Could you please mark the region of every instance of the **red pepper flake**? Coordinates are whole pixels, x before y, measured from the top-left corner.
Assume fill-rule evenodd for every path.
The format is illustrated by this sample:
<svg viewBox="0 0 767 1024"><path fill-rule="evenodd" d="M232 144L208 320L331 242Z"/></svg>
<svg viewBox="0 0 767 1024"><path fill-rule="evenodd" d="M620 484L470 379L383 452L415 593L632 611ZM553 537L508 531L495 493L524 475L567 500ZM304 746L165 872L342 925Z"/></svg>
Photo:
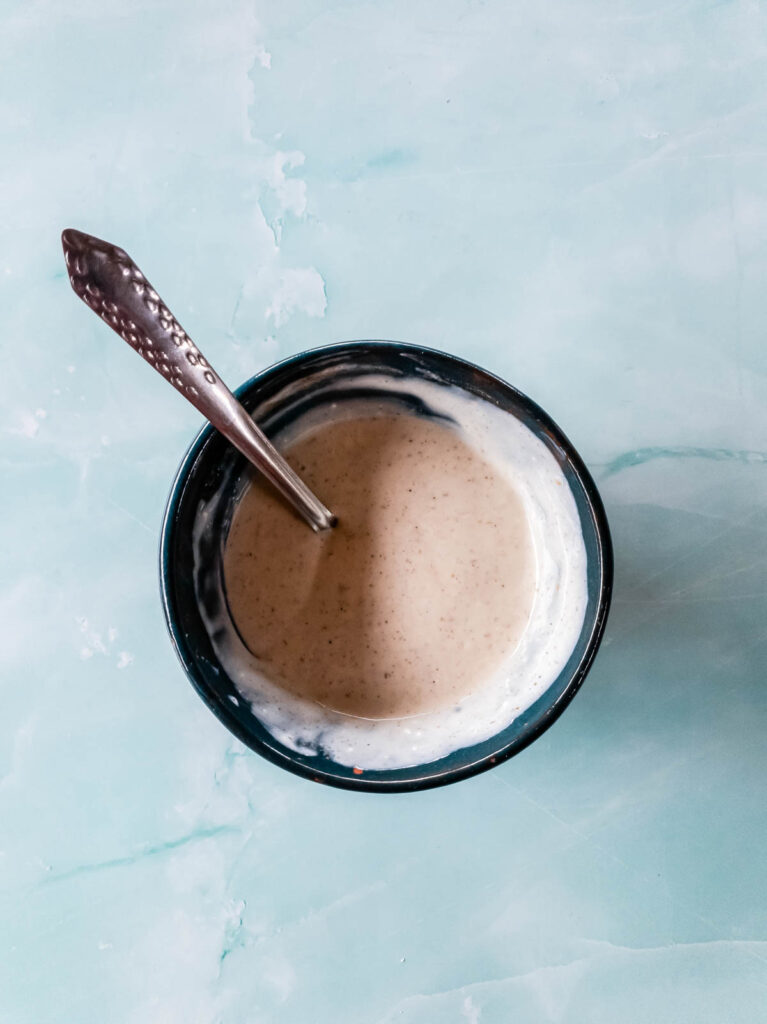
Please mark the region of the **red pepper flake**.
<svg viewBox="0 0 767 1024"><path fill-rule="evenodd" d="M356 775L362 775L364 771L360 768L355 766L353 769L353 773Z"/></svg>

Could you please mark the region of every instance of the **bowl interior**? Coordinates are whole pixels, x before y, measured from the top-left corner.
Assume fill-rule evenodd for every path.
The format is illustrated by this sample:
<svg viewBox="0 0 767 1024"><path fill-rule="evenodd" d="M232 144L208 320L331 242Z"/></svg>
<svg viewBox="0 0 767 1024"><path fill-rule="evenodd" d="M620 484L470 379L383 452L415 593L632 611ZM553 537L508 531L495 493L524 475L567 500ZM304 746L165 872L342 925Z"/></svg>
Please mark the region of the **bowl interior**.
<svg viewBox="0 0 767 1024"><path fill-rule="evenodd" d="M211 584L220 568L223 545L235 500L249 471L243 457L211 426L202 430L187 453L174 482L166 511L161 548L161 582L166 618L173 643L189 678L205 702L237 737L269 760L309 779L354 789L386 791L414 790L451 782L493 766L523 749L554 721L577 691L598 648L608 611L612 581L612 559L609 532L602 504L595 486L574 448L552 420L534 403L501 380L475 366L443 353L391 342L354 342L313 350L285 361L246 382L236 395L269 436L277 434L293 421L334 402L376 397L365 377L382 374L397 383L397 401L418 415L422 402L408 392L408 381L421 378L447 387L458 387L489 402L521 420L545 443L562 469L577 505L587 554L588 603L579 639L560 675L538 700L502 731L484 742L456 751L436 762L388 771L359 771L332 761L322 754L300 754L276 741L242 699L217 656L200 608L201 600L211 614L221 610L221 588ZM204 576L195 566L194 544L206 569ZM201 530L201 509L205 508L205 524Z"/></svg>

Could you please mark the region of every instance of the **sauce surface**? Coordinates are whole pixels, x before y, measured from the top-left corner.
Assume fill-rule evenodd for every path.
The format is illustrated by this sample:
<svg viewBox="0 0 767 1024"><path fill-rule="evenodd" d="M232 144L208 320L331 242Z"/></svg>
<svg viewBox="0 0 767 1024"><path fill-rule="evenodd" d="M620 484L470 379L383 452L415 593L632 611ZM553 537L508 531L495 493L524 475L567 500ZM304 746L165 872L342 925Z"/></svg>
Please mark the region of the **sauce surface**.
<svg viewBox="0 0 767 1024"><path fill-rule="evenodd" d="M224 553L224 578L229 608L242 639L256 657L265 676L293 694L347 715L371 719L400 718L447 708L478 689L512 654L528 624L536 589L535 552L524 504L508 479L453 429L434 420L402 414L340 420L319 426L283 449L287 460L340 519L336 529L315 535L261 479L252 481L235 510Z"/></svg>

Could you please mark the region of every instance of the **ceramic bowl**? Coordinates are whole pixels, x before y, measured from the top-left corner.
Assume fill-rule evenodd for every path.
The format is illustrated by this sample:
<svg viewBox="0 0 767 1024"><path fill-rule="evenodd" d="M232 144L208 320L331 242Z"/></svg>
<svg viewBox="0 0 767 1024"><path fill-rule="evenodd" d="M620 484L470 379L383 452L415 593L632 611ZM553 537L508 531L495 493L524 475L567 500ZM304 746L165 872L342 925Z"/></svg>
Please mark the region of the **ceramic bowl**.
<svg viewBox="0 0 767 1024"><path fill-rule="evenodd" d="M502 731L483 742L456 751L438 761L389 771L363 771L335 763L322 753L300 754L281 743L265 728L238 692L217 656L200 605L217 600L221 590L206 583L220 574L223 546L235 500L247 469L244 458L212 427L206 426L193 442L180 467L170 493L162 529L160 574L164 608L171 639L188 678L210 709L237 738L270 761L306 779L355 790L386 792L412 791L451 783L496 766L528 746L558 718L581 686L599 646L608 613L612 584L612 552L608 525L597 488L575 449L552 419L529 398L487 371L446 353L394 342L357 341L311 350L282 361L252 378L236 391L238 398L269 436L278 433L295 418L322 404L363 396L369 386L362 379L380 373L396 384L397 397L416 414L426 412L408 393L409 382L420 378L465 391L520 419L545 444L559 464L574 497L580 519L587 556L588 603L579 639L564 669L538 700ZM195 543L206 575L195 564ZM207 509L203 530L200 522L201 508Z"/></svg>

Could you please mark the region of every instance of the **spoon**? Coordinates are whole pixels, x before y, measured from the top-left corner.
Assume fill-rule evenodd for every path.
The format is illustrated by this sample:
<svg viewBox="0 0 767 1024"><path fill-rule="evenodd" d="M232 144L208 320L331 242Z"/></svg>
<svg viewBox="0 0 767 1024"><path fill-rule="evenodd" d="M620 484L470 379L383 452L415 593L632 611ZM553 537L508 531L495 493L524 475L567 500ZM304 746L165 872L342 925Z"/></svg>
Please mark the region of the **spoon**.
<svg viewBox="0 0 767 1024"><path fill-rule="evenodd" d="M123 249L72 228L62 232L62 243L71 285L76 294L117 333L163 376L237 448L275 487L315 531L333 528L337 519L296 474L226 386L162 301L140 270Z"/></svg>

